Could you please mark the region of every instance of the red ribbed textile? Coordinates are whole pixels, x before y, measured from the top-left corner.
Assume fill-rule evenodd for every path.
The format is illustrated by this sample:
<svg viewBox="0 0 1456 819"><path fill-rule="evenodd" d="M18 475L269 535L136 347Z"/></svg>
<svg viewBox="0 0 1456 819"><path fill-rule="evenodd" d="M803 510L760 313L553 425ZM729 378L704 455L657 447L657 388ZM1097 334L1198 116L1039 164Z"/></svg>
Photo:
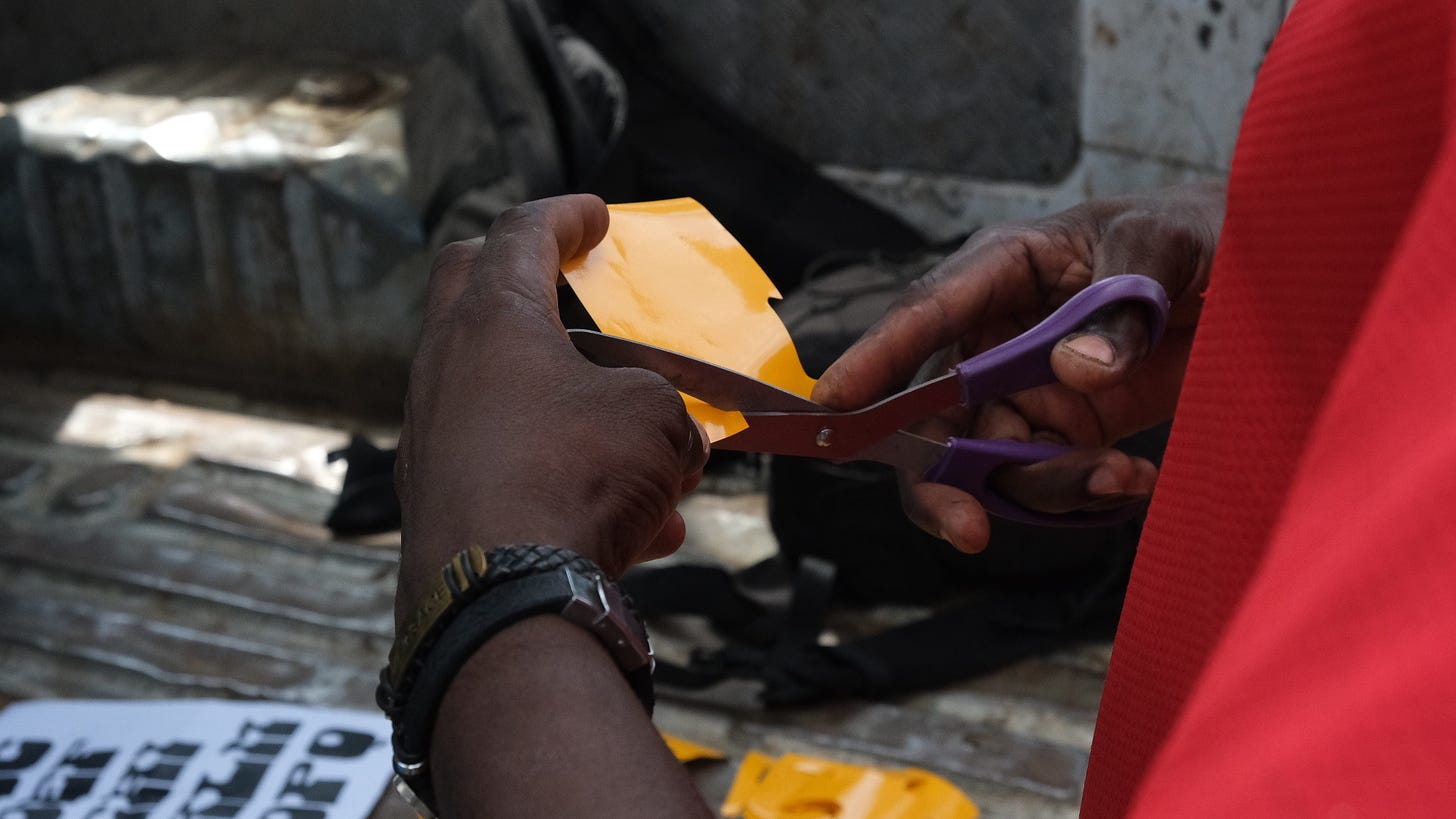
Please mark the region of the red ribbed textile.
<svg viewBox="0 0 1456 819"><path fill-rule="evenodd" d="M1083 802L1083 816L1456 816L1456 567L1456 193L1456 77L1453 73L1453 1L1299 0L1265 61L1245 117L1230 177L1228 212L1159 487L1136 562L1100 711Z"/></svg>

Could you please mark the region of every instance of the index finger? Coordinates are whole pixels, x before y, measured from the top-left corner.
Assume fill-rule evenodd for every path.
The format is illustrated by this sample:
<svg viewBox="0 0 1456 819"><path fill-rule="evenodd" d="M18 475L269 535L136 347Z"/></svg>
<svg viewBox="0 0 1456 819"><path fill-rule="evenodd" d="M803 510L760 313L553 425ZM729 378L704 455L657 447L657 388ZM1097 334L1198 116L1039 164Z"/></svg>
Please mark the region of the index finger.
<svg viewBox="0 0 1456 819"><path fill-rule="evenodd" d="M1043 280L1041 269L1055 270L1058 276L1073 268L1088 269L1074 253L1061 251L1041 227L1009 226L983 230L910 287L887 313L825 372L812 394L815 401L840 410L860 408L903 386L922 364L936 352L961 339L969 330L994 320L1037 309L1046 302L1047 293L1057 282Z"/></svg>

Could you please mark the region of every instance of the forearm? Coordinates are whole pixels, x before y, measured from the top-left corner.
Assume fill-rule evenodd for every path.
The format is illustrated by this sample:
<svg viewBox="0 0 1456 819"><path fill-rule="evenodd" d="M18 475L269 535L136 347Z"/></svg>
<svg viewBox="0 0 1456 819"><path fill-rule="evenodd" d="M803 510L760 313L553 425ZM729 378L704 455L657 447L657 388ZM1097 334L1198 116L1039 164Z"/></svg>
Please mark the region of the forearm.
<svg viewBox="0 0 1456 819"><path fill-rule="evenodd" d="M542 615L512 626L491 639L464 665L449 688L436 718L430 757L442 817L620 817L626 818L712 816L684 770L670 753L611 657L590 633L558 617Z"/></svg>

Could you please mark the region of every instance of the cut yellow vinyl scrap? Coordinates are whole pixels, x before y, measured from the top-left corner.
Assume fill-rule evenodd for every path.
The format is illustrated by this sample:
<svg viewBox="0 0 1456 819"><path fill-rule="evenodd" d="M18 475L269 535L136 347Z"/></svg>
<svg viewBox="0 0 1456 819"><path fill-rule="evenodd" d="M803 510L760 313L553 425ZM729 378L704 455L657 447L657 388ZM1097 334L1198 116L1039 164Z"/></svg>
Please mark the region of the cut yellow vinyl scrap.
<svg viewBox="0 0 1456 819"><path fill-rule="evenodd" d="M688 763L703 760L723 760L725 757L724 753L714 748L677 737L666 733L660 733L663 739L674 756L679 762Z"/></svg>
<svg viewBox="0 0 1456 819"><path fill-rule="evenodd" d="M789 753L776 760L752 751L745 757L720 813L729 819L976 819L980 813L974 803L949 782L926 771L911 769L893 771L842 763Z"/></svg>
<svg viewBox="0 0 1456 819"><path fill-rule="evenodd" d="M602 332L659 346L716 363L808 398L815 382L804 371L787 330L768 302L782 296L750 255L714 217L694 199L679 199L609 206L611 222L605 239L591 252L562 266L567 280ZM685 395L688 411L708 428L712 440L719 440L747 427L740 413L720 411Z"/></svg>

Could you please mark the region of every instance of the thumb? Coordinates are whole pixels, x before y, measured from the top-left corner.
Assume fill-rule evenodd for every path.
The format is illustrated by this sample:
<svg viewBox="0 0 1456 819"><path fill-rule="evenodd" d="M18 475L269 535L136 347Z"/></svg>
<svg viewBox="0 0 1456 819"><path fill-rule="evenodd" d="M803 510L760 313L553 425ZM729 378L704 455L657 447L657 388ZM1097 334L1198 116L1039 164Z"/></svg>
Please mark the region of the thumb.
<svg viewBox="0 0 1456 819"><path fill-rule="evenodd" d="M1178 299L1207 267L1211 241L1194 219L1134 208L1120 213L1105 223L1093 254L1093 282L1123 274L1143 275L1157 281L1171 298ZM1122 383L1151 350L1150 315L1145 307L1126 303L1105 308L1060 342L1052 353L1052 368L1061 383L1079 392L1092 393Z"/></svg>
<svg viewBox="0 0 1456 819"><path fill-rule="evenodd" d="M1096 392L1122 383L1146 355L1149 349L1150 332L1146 307L1135 304L1119 304L1100 311L1075 332L1065 337L1054 349L1052 355L1052 369L1060 382L1076 391L1086 393Z"/></svg>
<svg viewBox="0 0 1456 819"><path fill-rule="evenodd" d="M511 208L496 219L481 245L472 275L473 282L483 300L493 306L508 308L531 304L555 313L557 306L556 285L562 263L591 249L603 239L608 227L608 211L600 199L592 195L576 194L540 200Z"/></svg>

